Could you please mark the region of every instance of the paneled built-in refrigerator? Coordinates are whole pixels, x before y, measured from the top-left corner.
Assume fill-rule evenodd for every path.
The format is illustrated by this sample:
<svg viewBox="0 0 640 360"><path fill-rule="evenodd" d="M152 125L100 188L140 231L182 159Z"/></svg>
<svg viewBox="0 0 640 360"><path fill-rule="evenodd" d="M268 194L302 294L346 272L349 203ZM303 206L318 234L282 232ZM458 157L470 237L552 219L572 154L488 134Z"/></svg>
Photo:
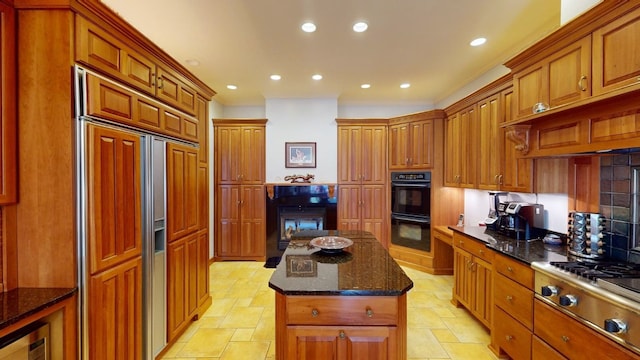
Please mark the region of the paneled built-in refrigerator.
<svg viewBox="0 0 640 360"><path fill-rule="evenodd" d="M175 139L168 138L87 114L86 107L88 94L85 81L88 70L76 68L76 111L78 194L78 233L80 309L81 358L86 359L153 359L166 345L167 334L166 245L166 150L168 142L180 142Z"/></svg>

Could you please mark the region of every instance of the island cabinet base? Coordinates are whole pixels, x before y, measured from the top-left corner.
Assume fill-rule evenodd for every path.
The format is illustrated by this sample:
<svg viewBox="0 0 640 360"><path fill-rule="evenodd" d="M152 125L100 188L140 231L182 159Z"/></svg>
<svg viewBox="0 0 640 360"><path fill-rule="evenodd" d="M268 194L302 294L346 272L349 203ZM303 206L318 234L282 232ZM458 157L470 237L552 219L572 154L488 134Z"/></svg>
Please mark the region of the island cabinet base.
<svg viewBox="0 0 640 360"><path fill-rule="evenodd" d="M276 291L276 358L280 360L349 359L368 360L377 359L402 360L406 359L406 292L398 296L325 296L285 295Z"/></svg>

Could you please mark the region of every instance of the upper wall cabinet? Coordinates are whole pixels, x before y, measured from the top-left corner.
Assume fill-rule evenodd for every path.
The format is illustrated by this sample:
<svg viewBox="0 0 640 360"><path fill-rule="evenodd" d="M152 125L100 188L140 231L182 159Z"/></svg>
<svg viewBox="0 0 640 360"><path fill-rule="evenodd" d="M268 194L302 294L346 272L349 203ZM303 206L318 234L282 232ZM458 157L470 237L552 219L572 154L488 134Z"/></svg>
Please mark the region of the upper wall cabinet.
<svg viewBox="0 0 640 360"><path fill-rule="evenodd" d="M196 90L189 86L186 80L176 73L170 72L144 55L132 49L106 31L81 16L76 16L76 57L78 61L94 69L109 75L187 113L192 115L196 115Z"/></svg>
<svg viewBox="0 0 640 360"><path fill-rule="evenodd" d="M389 169L431 169L434 165L433 147L434 127L434 119L443 117L437 111L431 111L394 118L389 120Z"/></svg>
<svg viewBox="0 0 640 360"><path fill-rule="evenodd" d="M532 115L534 104L545 103L552 108L591 96L590 78L591 68L591 37L588 36L566 47L535 64L522 70L515 72L513 78L515 107L518 117Z"/></svg>
<svg viewBox="0 0 640 360"><path fill-rule="evenodd" d="M575 19L505 63L506 67L512 68L514 89L514 123L532 123L560 112L574 112L577 107L588 107L593 110L594 105L640 90L640 43L637 38L640 31L640 5L634 1L605 1ZM546 103L550 108L545 111L537 112L532 109L536 103Z"/></svg>

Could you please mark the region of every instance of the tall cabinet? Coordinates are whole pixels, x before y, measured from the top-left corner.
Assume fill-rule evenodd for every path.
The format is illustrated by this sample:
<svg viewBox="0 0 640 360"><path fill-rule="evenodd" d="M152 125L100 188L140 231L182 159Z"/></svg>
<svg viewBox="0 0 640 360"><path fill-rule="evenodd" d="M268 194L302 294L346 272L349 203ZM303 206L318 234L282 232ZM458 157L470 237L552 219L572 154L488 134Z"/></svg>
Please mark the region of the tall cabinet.
<svg viewBox="0 0 640 360"><path fill-rule="evenodd" d="M215 258L219 260L252 260L263 261L266 255L266 196L264 187L265 175L265 131L266 119L245 120L227 119L214 119L216 182L215 211L216 217Z"/></svg>
<svg viewBox="0 0 640 360"><path fill-rule="evenodd" d="M362 230L372 232L384 247L388 247L387 176L387 120L377 119L336 119L338 126L338 186L339 190L338 205L338 228L346 230Z"/></svg>

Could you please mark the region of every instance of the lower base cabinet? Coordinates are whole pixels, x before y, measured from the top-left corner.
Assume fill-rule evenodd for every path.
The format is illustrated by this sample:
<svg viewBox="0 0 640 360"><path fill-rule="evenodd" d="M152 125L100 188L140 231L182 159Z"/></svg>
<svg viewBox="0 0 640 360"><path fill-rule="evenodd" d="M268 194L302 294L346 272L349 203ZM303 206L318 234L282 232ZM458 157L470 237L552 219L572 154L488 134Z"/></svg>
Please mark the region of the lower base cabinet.
<svg viewBox="0 0 640 360"><path fill-rule="evenodd" d="M282 360L321 360L328 359L345 360L406 359L406 294L398 296L289 296L276 292L276 358Z"/></svg>

